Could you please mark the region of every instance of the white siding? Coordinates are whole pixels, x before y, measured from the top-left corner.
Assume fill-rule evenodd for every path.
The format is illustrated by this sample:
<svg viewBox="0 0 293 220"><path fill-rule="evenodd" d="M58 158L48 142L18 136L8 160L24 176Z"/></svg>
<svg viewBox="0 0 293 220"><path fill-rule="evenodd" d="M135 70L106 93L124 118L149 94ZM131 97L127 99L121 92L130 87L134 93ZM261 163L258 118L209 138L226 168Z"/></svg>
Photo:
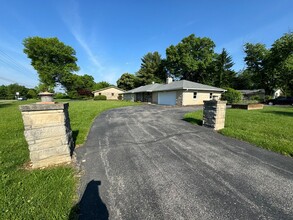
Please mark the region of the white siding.
<svg viewBox="0 0 293 220"><path fill-rule="evenodd" d="M221 94L220 92L206 91L186 91L188 92L183 92L183 104L181 104L185 106L188 105L202 105L204 104L203 101L210 100L210 93L212 93L212 96L218 96L218 100L219 98L220 100ZM194 92L196 92L197 93L196 98L194 98Z"/></svg>

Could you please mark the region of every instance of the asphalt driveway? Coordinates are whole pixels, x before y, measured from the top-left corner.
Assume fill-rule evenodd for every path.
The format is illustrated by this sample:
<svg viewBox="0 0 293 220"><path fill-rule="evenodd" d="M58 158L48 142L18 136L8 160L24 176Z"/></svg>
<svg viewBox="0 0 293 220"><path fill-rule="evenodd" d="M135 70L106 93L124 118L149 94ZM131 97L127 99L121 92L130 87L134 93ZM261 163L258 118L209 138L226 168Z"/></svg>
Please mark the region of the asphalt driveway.
<svg viewBox="0 0 293 220"><path fill-rule="evenodd" d="M92 127L86 143L83 147L77 149L77 158L83 172L81 177L80 196L80 219L198 219L293 219L293 159L270 152L231 138L225 137L209 129L193 125L182 120L184 113L196 110L188 106L184 108L175 107L147 106L127 107L104 112L96 119Z"/></svg>

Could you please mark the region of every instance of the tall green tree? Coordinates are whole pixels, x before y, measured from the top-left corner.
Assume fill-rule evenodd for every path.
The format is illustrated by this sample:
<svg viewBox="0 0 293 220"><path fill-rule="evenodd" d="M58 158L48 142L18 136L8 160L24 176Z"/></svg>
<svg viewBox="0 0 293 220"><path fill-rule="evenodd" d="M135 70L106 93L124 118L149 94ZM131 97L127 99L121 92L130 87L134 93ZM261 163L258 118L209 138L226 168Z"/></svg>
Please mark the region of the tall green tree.
<svg viewBox="0 0 293 220"><path fill-rule="evenodd" d="M256 86L260 89L265 89L267 93L271 93L274 88L276 85L275 79L273 75L269 72L267 71L269 55L269 51L264 44L256 43L258 44L246 43L244 46L244 51L246 54L244 61L245 61L247 66L247 70L251 73Z"/></svg>
<svg viewBox="0 0 293 220"><path fill-rule="evenodd" d="M94 79L92 76L86 74L84 75L71 74L66 77L66 81L64 77L63 81L63 85L65 88L68 95L73 98L78 98L88 96L92 96L91 90L92 91L95 84Z"/></svg>
<svg viewBox="0 0 293 220"><path fill-rule="evenodd" d="M31 64L38 73L40 81L43 84L47 87L53 87L59 83L63 85L65 80L67 80L69 75L79 70L79 68L76 63L77 59L75 50L71 47L61 42L56 38L27 37L23 42L24 47L24 52L31 60Z"/></svg>
<svg viewBox="0 0 293 220"><path fill-rule="evenodd" d="M285 94L289 96L293 96L293 32L290 32L285 34L280 38L275 41L270 50L271 51L270 55L269 64L268 70L274 74L277 78L277 86L282 89Z"/></svg>
<svg viewBox="0 0 293 220"><path fill-rule="evenodd" d="M247 69L252 73L255 84L260 88L264 88L267 94L272 94L275 88L280 88L288 95L293 95L293 33L290 32L285 34L280 38L276 40L270 49L268 49L262 44L252 44L248 43L244 45L246 55L245 59L244 59L247 65Z"/></svg>
<svg viewBox="0 0 293 220"><path fill-rule="evenodd" d="M204 38L197 37L193 34L183 39L176 46L172 45L166 49L166 67L170 75L174 78L184 79L198 82L203 83L210 83L210 77L209 73L210 67L213 61L215 44L210 38L202 37Z"/></svg>
<svg viewBox="0 0 293 220"><path fill-rule="evenodd" d="M125 91L130 90L136 88L138 85L139 87L139 81L138 83L139 79L134 75L129 73L125 73L121 75L121 76L117 81L117 86L122 89L127 90Z"/></svg>
<svg viewBox="0 0 293 220"><path fill-rule="evenodd" d="M31 98L28 92L33 89L29 89L24 86L20 85L16 83L8 85L1 85L0 88L0 98L3 99L13 99L15 98L17 91L19 94L19 96L24 97Z"/></svg>
<svg viewBox="0 0 293 220"><path fill-rule="evenodd" d="M29 89L26 95L27 98L31 99L31 98L35 99L38 98L38 94L37 94L35 89Z"/></svg>
<svg viewBox="0 0 293 220"><path fill-rule="evenodd" d="M3 85L1 85L0 88L0 99L7 99L8 92L7 91L7 86Z"/></svg>
<svg viewBox="0 0 293 220"><path fill-rule="evenodd" d="M232 58L225 49L222 49L222 52L219 54L217 54L214 63L214 68L215 66L214 74L214 78L213 76L214 82L214 86L221 87L231 87L234 81L235 81L236 74L237 73L230 68L232 68L234 64L232 60Z"/></svg>
<svg viewBox="0 0 293 220"><path fill-rule="evenodd" d="M164 68L161 56L157 51L156 51L152 53L150 52L143 56L140 70L136 73L136 74L140 81L141 85L145 85L150 84L153 82L157 82L159 83L164 82L167 76L167 72Z"/></svg>
<svg viewBox="0 0 293 220"><path fill-rule="evenodd" d="M111 86L111 84L105 81L100 81L102 82L95 83L94 87L93 85L93 90L98 90Z"/></svg>
<svg viewBox="0 0 293 220"><path fill-rule="evenodd" d="M7 97L10 99L14 99L14 98L16 94L16 92L18 92L20 97L21 96L26 97L28 90L29 89L24 86L20 85L16 83L12 84L11 84L7 86Z"/></svg>
<svg viewBox="0 0 293 220"><path fill-rule="evenodd" d="M253 79L253 74L248 70L247 69L239 71L234 79L233 86L233 88L240 90L248 90L257 89L258 87L255 83Z"/></svg>

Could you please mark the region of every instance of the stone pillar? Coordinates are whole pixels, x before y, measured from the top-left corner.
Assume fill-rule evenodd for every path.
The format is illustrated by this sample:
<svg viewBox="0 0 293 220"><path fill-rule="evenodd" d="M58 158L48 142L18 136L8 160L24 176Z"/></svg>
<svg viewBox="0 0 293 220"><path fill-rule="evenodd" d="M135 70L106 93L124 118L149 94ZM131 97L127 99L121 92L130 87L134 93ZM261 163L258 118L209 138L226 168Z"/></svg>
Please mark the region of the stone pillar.
<svg viewBox="0 0 293 220"><path fill-rule="evenodd" d="M45 104L37 103L39 104L22 105L20 108L24 124L24 135L29 146L30 156L33 168L43 167L71 161L71 157L74 146L72 136L68 111L69 103Z"/></svg>
<svg viewBox="0 0 293 220"><path fill-rule="evenodd" d="M224 128L225 124L225 120L226 104L228 102L224 101L215 100L211 100L209 101L204 101L203 120L203 126L207 127L212 128L215 130L219 130Z"/></svg>

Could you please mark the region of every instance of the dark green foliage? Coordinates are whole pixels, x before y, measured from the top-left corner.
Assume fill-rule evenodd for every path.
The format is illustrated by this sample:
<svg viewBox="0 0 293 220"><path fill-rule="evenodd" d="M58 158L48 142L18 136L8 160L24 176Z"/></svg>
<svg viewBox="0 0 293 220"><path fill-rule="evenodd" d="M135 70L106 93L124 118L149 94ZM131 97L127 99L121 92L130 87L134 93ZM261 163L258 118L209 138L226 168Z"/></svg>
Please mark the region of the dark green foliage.
<svg viewBox="0 0 293 220"><path fill-rule="evenodd" d="M247 90L258 89L258 87L253 79L253 76L250 71L246 69L246 70L241 71L237 74L235 78L234 77L233 88L235 88L241 90Z"/></svg>
<svg viewBox="0 0 293 220"><path fill-rule="evenodd" d="M275 88L281 88L284 93L288 96L293 95L293 33L291 32L285 34L280 38L276 40L270 49L268 49L262 44L251 44L249 43L245 44L245 51L246 55L245 60L248 69L252 77L254 82L258 88L262 88L266 90L266 94L272 94Z"/></svg>
<svg viewBox="0 0 293 220"><path fill-rule="evenodd" d="M53 93L54 93L54 87L50 86L46 86L46 85L42 83L38 83L40 84L33 89L35 89L37 94L38 94L42 92L47 91Z"/></svg>
<svg viewBox="0 0 293 220"><path fill-rule="evenodd" d="M117 81L117 86L122 89L127 91L135 88L139 86L139 81L138 77L135 76L135 75L128 73L124 73Z"/></svg>
<svg viewBox="0 0 293 220"><path fill-rule="evenodd" d="M102 82L95 83L93 87L93 90L98 90L111 86L111 84L105 81L100 81Z"/></svg>
<svg viewBox="0 0 293 220"><path fill-rule="evenodd" d="M142 61L140 70L136 73L137 78L138 77L140 85L145 85L150 84L153 82L161 83L165 81L167 76L167 72L164 69L164 64L162 61L161 55L157 52L151 53L150 52L143 56L144 57L140 60Z"/></svg>
<svg viewBox="0 0 293 220"><path fill-rule="evenodd" d="M274 74L275 77L276 75L277 81L277 86L282 89L283 92L288 96L293 96L293 32L289 32L289 33L284 34L280 39L276 40L272 46L270 56L268 67L269 71Z"/></svg>
<svg viewBox="0 0 293 220"><path fill-rule="evenodd" d="M77 59L75 50L71 47L66 45L58 40L58 38L49 38L33 37L29 37L23 40L24 47L24 51L31 60L31 64L39 74L39 78L41 83L48 87L52 87L56 86L56 83L64 84L69 76L74 72L80 70L76 63Z"/></svg>
<svg viewBox="0 0 293 220"><path fill-rule="evenodd" d="M8 95L7 94L7 86L3 85L1 85L0 88L0 99L7 99Z"/></svg>
<svg viewBox="0 0 293 220"><path fill-rule="evenodd" d="M65 79L64 80L63 85L65 88L69 97L76 99L90 97L92 97L92 89L95 83L94 80L95 79L91 76L86 74L84 75L71 74Z"/></svg>
<svg viewBox="0 0 293 220"><path fill-rule="evenodd" d="M67 94L63 93L55 93L54 95L54 99L66 99L70 98Z"/></svg>
<svg viewBox="0 0 293 220"><path fill-rule="evenodd" d="M272 91L276 86L275 78L274 77L272 73L267 71L267 67L269 56L269 50L267 50L264 44L257 43L257 44L246 43L244 46L244 51L246 54L244 61L246 62L248 73L251 74L251 78L252 78L256 88L265 89L267 93L271 93Z"/></svg>
<svg viewBox="0 0 293 220"><path fill-rule="evenodd" d="M226 100L228 104L238 103L242 98L242 94L238 91L231 88L226 88L227 91L223 94L222 94L221 98L222 100Z"/></svg>
<svg viewBox="0 0 293 220"><path fill-rule="evenodd" d="M104 95L97 95L99 96L95 96L94 99L95 100L107 100L107 97Z"/></svg>
<svg viewBox="0 0 293 220"><path fill-rule="evenodd" d="M29 89L27 93L26 97L30 99L37 99L38 97L38 95L35 89Z"/></svg>
<svg viewBox="0 0 293 220"><path fill-rule="evenodd" d="M176 46L172 45L166 49L166 67L170 75L174 78L184 79L201 83L206 83L210 84L211 77L209 77L211 73L208 71L210 70L214 55L214 49L215 45L213 41L209 38L204 37L204 38L197 37L193 34L183 39Z"/></svg>
<svg viewBox="0 0 293 220"><path fill-rule="evenodd" d="M22 86L18 84L11 84L6 86L4 85L0 86L0 99L15 99L16 93L17 92L19 92L19 96L24 97L30 98L31 97L27 97L27 92L28 94L29 89L24 86Z"/></svg>
<svg viewBox="0 0 293 220"><path fill-rule="evenodd" d="M237 73L230 68L232 68L234 64L232 60L232 58L224 48L221 53L215 55L214 68L214 75L213 79L214 81L213 85L217 87L231 87L234 81L235 81L236 74Z"/></svg>

